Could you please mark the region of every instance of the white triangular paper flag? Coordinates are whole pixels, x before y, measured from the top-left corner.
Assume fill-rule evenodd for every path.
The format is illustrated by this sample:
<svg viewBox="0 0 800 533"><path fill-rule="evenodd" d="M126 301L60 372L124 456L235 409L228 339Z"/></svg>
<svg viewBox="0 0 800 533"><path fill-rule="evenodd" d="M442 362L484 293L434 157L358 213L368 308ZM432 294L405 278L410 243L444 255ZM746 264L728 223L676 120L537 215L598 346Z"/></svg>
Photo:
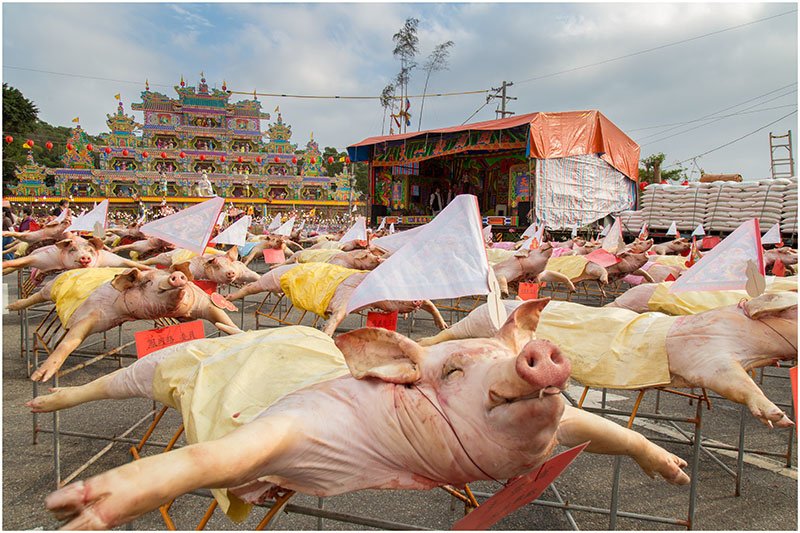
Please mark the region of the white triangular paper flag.
<svg viewBox="0 0 800 533"><path fill-rule="evenodd" d="M105 199L96 207L90 212L81 214L74 220L67 230L68 231L82 231L91 232L95 230L95 224L99 222L105 229L109 203L109 199Z"/></svg>
<svg viewBox="0 0 800 533"><path fill-rule="evenodd" d="M301 222L300 226L297 229L298 232L302 232L306 224L306 220L304 218Z"/></svg>
<svg viewBox="0 0 800 533"><path fill-rule="evenodd" d="M69 211L69 209L67 208L62 210L60 214L55 218L54 222L57 223L64 221Z"/></svg>
<svg viewBox="0 0 800 533"><path fill-rule="evenodd" d="M476 196L471 195L459 195L429 223L423 226L412 239L366 276L352 294L346 311L350 312L381 300L409 301L427 299L431 300L489 293L489 267L481 230L481 220Z"/></svg>
<svg viewBox="0 0 800 533"><path fill-rule="evenodd" d="M381 222L376 231L380 231L385 227L386 217L382 218Z"/></svg>
<svg viewBox="0 0 800 533"><path fill-rule="evenodd" d="M762 277L764 272L763 250L761 246L760 232L757 219L753 219L744 223L712 249L704 254L702 258L676 280L669 289L670 292L722 290L738 290L745 289L748 280L747 267L747 262L751 260Z"/></svg>
<svg viewBox="0 0 800 533"><path fill-rule="evenodd" d="M489 242L493 241L492 240L492 226L493 225L489 224L482 229L482 234L484 241Z"/></svg>
<svg viewBox="0 0 800 533"><path fill-rule="evenodd" d="M272 222L269 225L267 229L270 233L276 229L281 226L281 218L280 214L276 214L273 218Z"/></svg>
<svg viewBox="0 0 800 533"><path fill-rule="evenodd" d="M537 224L533 223L523 232L522 236L523 238L532 237L537 231Z"/></svg>
<svg viewBox="0 0 800 533"><path fill-rule="evenodd" d="M366 220L364 216L359 216L353 225L342 237L338 242L344 243L355 240L367 241L366 228Z"/></svg>
<svg viewBox="0 0 800 533"><path fill-rule="evenodd" d="M578 232L578 228L577 224L573 224L571 228L571 238L573 238L577 237Z"/></svg>
<svg viewBox="0 0 800 533"><path fill-rule="evenodd" d="M603 237L607 235L609 233L611 226L610 224L606 224L602 230L599 234L599 237Z"/></svg>
<svg viewBox="0 0 800 533"><path fill-rule="evenodd" d="M295 222L295 217L291 217L290 219L273 232L273 234L278 235L286 236L286 237L290 236Z"/></svg>
<svg viewBox="0 0 800 533"><path fill-rule="evenodd" d="M220 197L215 197L168 216L143 225L140 229L144 234L158 238L199 254L203 254L220 211L224 205L224 199Z"/></svg>
<svg viewBox="0 0 800 533"><path fill-rule="evenodd" d="M667 231L665 235L669 236L670 235L677 235L677 225L675 221L673 221Z"/></svg>
<svg viewBox="0 0 800 533"><path fill-rule="evenodd" d="M393 232L393 222L390 226L390 235L385 236L371 240L371 244L391 253L397 250L403 246L422 230L427 224L400 232Z"/></svg>
<svg viewBox="0 0 800 533"><path fill-rule="evenodd" d="M245 215L236 221L227 228L221 232L213 239L209 242L216 244L227 244L239 246L244 246L246 243L246 238L248 229L251 223L251 218L249 215Z"/></svg>
<svg viewBox="0 0 800 533"><path fill-rule="evenodd" d="M696 229L692 232L691 236L701 236L701 237L705 235L705 232L702 224L699 224Z"/></svg>
<svg viewBox="0 0 800 533"><path fill-rule="evenodd" d="M762 244L777 244L781 242L781 235L779 223L775 223L764 235L761 239Z"/></svg>
<svg viewBox="0 0 800 533"><path fill-rule="evenodd" d="M619 218L617 218L611 226L607 234L603 240L602 248L610 253L615 254L625 247L625 245L621 230Z"/></svg>
<svg viewBox="0 0 800 533"><path fill-rule="evenodd" d="M216 225L221 226L223 225L227 216L227 212L222 211L217 218L216 223Z"/></svg>
<svg viewBox="0 0 800 533"><path fill-rule="evenodd" d="M390 223L389 233L390 235L395 233L396 231L394 225L394 223Z"/></svg>

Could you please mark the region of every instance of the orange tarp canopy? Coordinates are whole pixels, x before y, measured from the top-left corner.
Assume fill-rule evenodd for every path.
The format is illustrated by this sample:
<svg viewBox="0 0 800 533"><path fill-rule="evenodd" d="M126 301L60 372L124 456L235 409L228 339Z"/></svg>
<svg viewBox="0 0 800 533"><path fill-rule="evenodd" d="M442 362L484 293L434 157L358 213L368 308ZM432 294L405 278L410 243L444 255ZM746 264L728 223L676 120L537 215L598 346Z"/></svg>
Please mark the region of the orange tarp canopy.
<svg viewBox="0 0 800 533"><path fill-rule="evenodd" d="M613 167L632 179L638 181L639 146L599 111L595 110L547 113L538 112L501 119L445 128L395 135L370 137L348 147L348 151L353 161L364 161L368 159L365 155L364 148L378 144L419 138L431 134L436 134L509 129L528 124L529 157L540 159L560 158L577 155L597 154Z"/></svg>

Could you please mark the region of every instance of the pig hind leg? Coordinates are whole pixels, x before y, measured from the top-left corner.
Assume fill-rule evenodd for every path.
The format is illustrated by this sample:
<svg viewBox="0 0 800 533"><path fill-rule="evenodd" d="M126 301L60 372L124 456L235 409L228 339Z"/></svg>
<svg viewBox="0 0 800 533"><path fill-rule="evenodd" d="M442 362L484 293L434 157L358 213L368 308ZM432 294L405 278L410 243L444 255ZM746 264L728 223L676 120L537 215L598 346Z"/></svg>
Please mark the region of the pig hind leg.
<svg viewBox="0 0 800 533"><path fill-rule="evenodd" d="M421 305L420 308L428 312L433 318L435 324L440 330L444 330L448 327L447 324L440 313L437 307L429 300L424 300Z"/></svg>
<svg viewBox="0 0 800 533"><path fill-rule="evenodd" d="M633 458L646 474L652 478L659 474L670 484L683 485L690 483L690 477L681 469L687 466L686 461L653 443L640 434L594 414L566 405L556 434L560 443L567 446L575 446L587 441L591 441L586 451L592 453L618 455L627 455Z"/></svg>
<svg viewBox="0 0 800 533"><path fill-rule="evenodd" d="M92 320L85 320L70 328L65 336L48 357L31 376L31 380L44 382L53 377L63 364L66 359L86 338L91 332Z"/></svg>

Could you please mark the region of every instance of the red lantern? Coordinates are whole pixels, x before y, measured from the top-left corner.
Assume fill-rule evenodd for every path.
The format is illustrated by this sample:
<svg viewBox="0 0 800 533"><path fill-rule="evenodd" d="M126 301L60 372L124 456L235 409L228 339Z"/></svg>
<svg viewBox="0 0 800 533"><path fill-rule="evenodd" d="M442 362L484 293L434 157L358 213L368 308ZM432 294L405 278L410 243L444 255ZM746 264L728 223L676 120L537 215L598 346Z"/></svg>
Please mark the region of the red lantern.
<svg viewBox="0 0 800 533"><path fill-rule="evenodd" d="M167 156L166 152L161 151L163 152L160 153L160 157L163 159L165 159Z"/></svg>
<svg viewBox="0 0 800 533"><path fill-rule="evenodd" d="M31 139L27 139L26 142L30 147L33 147L34 145L34 141Z"/></svg>
<svg viewBox="0 0 800 533"><path fill-rule="evenodd" d="M328 161L329 165L330 164L334 163L334 158L331 156L329 156Z"/></svg>
<svg viewBox="0 0 800 533"><path fill-rule="evenodd" d="M239 163L242 163L243 161L243 159L240 155L237 159L238 164Z"/></svg>
<svg viewBox="0 0 800 533"><path fill-rule="evenodd" d="M67 143L66 145L66 149L69 151L72 151L74 147L71 143Z"/></svg>
<svg viewBox="0 0 800 533"><path fill-rule="evenodd" d="M205 161L206 158L204 154L201 154L199 157L200 161Z"/></svg>
<svg viewBox="0 0 800 533"><path fill-rule="evenodd" d="M112 150L110 147L106 147L104 150L105 153L107 154L111 154Z"/></svg>
<svg viewBox="0 0 800 533"><path fill-rule="evenodd" d="M262 157L261 156L257 156L256 158L256 162L259 163L263 162L262 161Z"/></svg>
<svg viewBox="0 0 800 533"><path fill-rule="evenodd" d="M143 151L142 153L142 157L146 159L147 158L149 157L149 153L147 151Z"/></svg>
<svg viewBox="0 0 800 533"><path fill-rule="evenodd" d="M351 162L351 158L350 160L349 156L345 158L345 160L346 164L350 164Z"/></svg>
<svg viewBox="0 0 800 533"><path fill-rule="evenodd" d="M274 162L277 163L279 163L280 162L280 158L277 156L274 157Z"/></svg>
<svg viewBox="0 0 800 533"><path fill-rule="evenodd" d="M179 153L179 157L183 159L184 157L185 159L186 155L184 151L182 151Z"/></svg>
<svg viewBox="0 0 800 533"><path fill-rule="evenodd" d="M13 141L14 140L12 136L11 135L7 135L5 138L5 142L8 144L11 144Z"/></svg>
<svg viewBox="0 0 800 533"><path fill-rule="evenodd" d="M296 164L297 162L297 157L293 157L291 161L292 161L292 164Z"/></svg>
<svg viewBox="0 0 800 533"><path fill-rule="evenodd" d="M644 191L648 184L646 183L648 182L640 182L639 185L640 190L643 191Z"/></svg>
<svg viewBox="0 0 800 533"><path fill-rule="evenodd" d="M660 184L665 185L667 184L667 181L666 180L662 180L660 183Z"/></svg>
<svg viewBox="0 0 800 533"><path fill-rule="evenodd" d="M53 143L49 141L45 143L47 150L52 150L53 146Z"/></svg>
<svg viewBox="0 0 800 533"><path fill-rule="evenodd" d="M122 154L123 157L127 157L129 155L129 151L127 149L123 149Z"/></svg>
<svg viewBox="0 0 800 533"><path fill-rule="evenodd" d="M226 156L222 155L224 156L220 156L220 161L224 163L225 161L226 163Z"/></svg>
<svg viewBox="0 0 800 533"><path fill-rule="evenodd" d="M681 184L681 185L686 186L690 185L688 180L684 180Z"/></svg>
<svg viewBox="0 0 800 533"><path fill-rule="evenodd" d="M316 164L316 159L315 157L311 157L310 160L311 165Z"/></svg>
<svg viewBox="0 0 800 533"><path fill-rule="evenodd" d="M87 144L86 148L89 152L93 151L93 145L91 144Z"/></svg>

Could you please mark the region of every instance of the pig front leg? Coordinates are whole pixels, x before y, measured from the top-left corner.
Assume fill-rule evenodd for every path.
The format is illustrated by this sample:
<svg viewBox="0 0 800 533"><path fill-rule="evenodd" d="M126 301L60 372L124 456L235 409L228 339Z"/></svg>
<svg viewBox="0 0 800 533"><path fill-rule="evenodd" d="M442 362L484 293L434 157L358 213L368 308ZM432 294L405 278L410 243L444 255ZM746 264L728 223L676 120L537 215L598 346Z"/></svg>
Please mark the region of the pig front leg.
<svg viewBox="0 0 800 533"><path fill-rule="evenodd" d="M325 323L322 329L323 333L332 337L340 323L342 322L347 315L346 306L342 305L331 312L329 319Z"/></svg>
<svg viewBox="0 0 800 533"><path fill-rule="evenodd" d="M265 416L238 428L220 439L189 445L173 451L152 456L127 464L86 480L73 483L49 495L46 500L46 507L60 520L70 520L63 529L109 529L130 521L185 493L201 488L230 488L245 484L265 474L265 467L292 446L296 438L295 420L286 416Z"/></svg>
<svg viewBox="0 0 800 533"><path fill-rule="evenodd" d="M27 256L23 257L9 260L5 260L2 262L3 268L3 275L7 275L25 267L33 265L35 261L35 256Z"/></svg>
<svg viewBox="0 0 800 533"><path fill-rule="evenodd" d="M644 277L643 278L649 283L655 283L654 279L647 271L640 268L635 271L631 273L631 275Z"/></svg>
<svg viewBox="0 0 800 533"><path fill-rule="evenodd" d="M501 297L506 298L509 294L508 282L507 278L503 275L495 275L500 289Z"/></svg>
<svg viewBox="0 0 800 533"><path fill-rule="evenodd" d="M569 292L575 292L575 287L572 281L565 275L558 272L550 271L546 270L538 274L536 278L537 282L546 282L548 281L552 283L555 282L564 284L568 288Z"/></svg>
<svg viewBox="0 0 800 533"><path fill-rule="evenodd" d="M432 315L435 324L440 330L444 330L448 327L447 324L441 315L437 307L429 300L423 300L420 308L426 311Z"/></svg>
<svg viewBox="0 0 800 533"><path fill-rule="evenodd" d="M79 322L69 329L66 335L44 362L34 372L31 376L31 381L37 381L44 382L53 377L63 364L66 359L90 334L95 321L91 319L87 319Z"/></svg>
<svg viewBox="0 0 800 533"><path fill-rule="evenodd" d="M669 483L677 485L687 485L691 478L681 469L687 466L686 461L651 442L640 434L594 414L566 405L557 432L557 439L561 444L572 447L587 441L591 441L586 451L592 453L616 455L627 455L633 458L646 474L652 478L659 474Z"/></svg>
<svg viewBox="0 0 800 533"><path fill-rule="evenodd" d="M268 290L264 288L261 280L248 284L227 296L228 301L233 301L244 298L251 295L260 293Z"/></svg>
<svg viewBox="0 0 800 533"><path fill-rule="evenodd" d="M220 330L230 335L242 332L233 322L229 315L223 310L215 306L210 305L208 310L205 314L204 318L215 325ZM221 328L218 324L225 326Z"/></svg>
<svg viewBox="0 0 800 533"><path fill-rule="evenodd" d="M46 296L44 290L40 290L35 293L28 298L20 299L12 303L7 306L8 310L12 311L16 311L24 309L44 302L49 300L49 296Z"/></svg>

